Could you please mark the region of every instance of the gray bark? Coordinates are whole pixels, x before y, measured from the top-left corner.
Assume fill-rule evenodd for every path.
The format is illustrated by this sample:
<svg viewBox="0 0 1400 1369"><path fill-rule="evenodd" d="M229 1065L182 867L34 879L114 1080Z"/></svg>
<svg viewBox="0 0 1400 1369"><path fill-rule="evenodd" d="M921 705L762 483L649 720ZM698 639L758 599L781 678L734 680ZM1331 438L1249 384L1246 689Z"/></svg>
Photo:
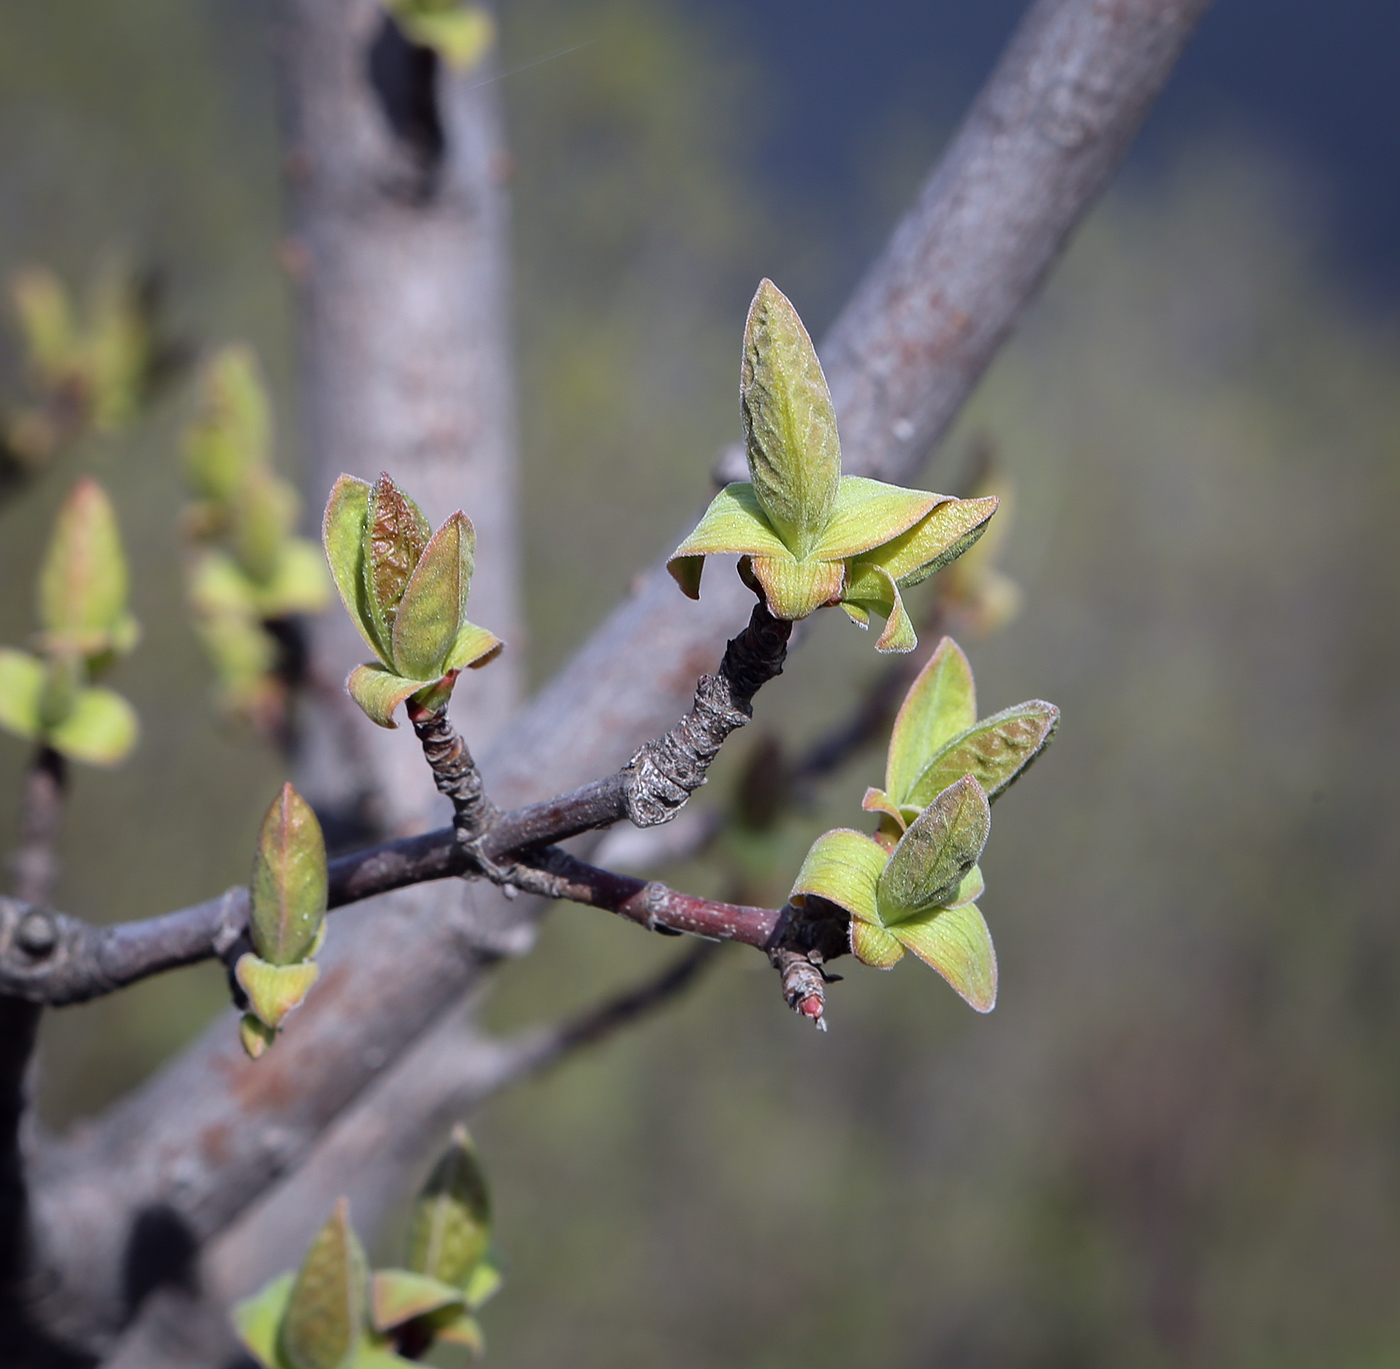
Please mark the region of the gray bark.
<svg viewBox="0 0 1400 1369"><path fill-rule="evenodd" d="M941 164L821 349L839 412L848 471L906 480L945 428L1032 297L1070 232L1105 186L1208 0L1038 0ZM222 1022L141 1090L68 1144L39 1193L42 1229L54 1235L50 1259L76 1314L69 1325L91 1345L108 1339L122 1315L112 1276L138 1213L168 1204L197 1241L207 1241L310 1153L321 1133L488 968L503 938L527 939L532 912L518 906L497 916L480 901L469 914L419 888L394 896L394 906L337 931L335 953L323 983L271 1056L255 1067L238 1060L230 1022ZM747 610L747 594L732 577L711 572L700 604L688 603L656 567L542 694L481 753L489 791L504 805L536 800L618 767L640 740L667 727ZM393 346L382 337L343 344L344 384L370 388L376 352ZM336 441L324 415L314 429L321 444ZM396 1121L406 1133L421 1121L407 1113ZM404 761L427 772L409 744ZM413 819L410 804L396 810L396 822Z"/></svg>

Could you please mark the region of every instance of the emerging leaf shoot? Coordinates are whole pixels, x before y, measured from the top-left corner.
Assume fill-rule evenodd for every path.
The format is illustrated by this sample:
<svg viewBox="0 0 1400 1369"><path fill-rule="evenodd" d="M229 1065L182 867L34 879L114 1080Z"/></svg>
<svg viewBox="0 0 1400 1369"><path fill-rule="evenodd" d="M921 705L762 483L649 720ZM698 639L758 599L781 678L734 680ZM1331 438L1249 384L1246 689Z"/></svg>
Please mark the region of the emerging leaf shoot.
<svg viewBox="0 0 1400 1369"><path fill-rule="evenodd" d="M730 484L715 498L698 526L673 553L667 567L687 596L698 598L705 555L738 553L741 575L760 589L773 615L790 620L804 618L822 606L840 603L854 622L867 627L871 609L888 619L876 650L909 651L917 641L899 592L932 574L975 542L996 508L996 499L960 500L841 474L840 447L833 404L814 347L793 306L769 280L762 281L751 305L744 336L739 392L751 481Z"/></svg>
<svg viewBox="0 0 1400 1369"><path fill-rule="evenodd" d="M486 665L504 646L492 633L467 621L465 612L474 566L475 533L469 520L459 510L434 533L420 510L385 473L374 486L343 474L333 487L324 516L323 541L332 576L348 613L379 661L357 667L346 681L350 694L371 719L383 727L394 727L393 713L407 698L428 709L445 706L460 670Z"/></svg>

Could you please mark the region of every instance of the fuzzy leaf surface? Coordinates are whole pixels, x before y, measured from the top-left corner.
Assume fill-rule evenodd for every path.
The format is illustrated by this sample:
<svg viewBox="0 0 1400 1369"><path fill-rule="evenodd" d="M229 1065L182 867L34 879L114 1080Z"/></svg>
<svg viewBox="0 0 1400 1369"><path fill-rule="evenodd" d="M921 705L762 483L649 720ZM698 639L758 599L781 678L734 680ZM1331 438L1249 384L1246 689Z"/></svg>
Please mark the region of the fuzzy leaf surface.
<svg viewBox="0 0 1400 1369"><path fill-rule="evenodd" d="M370 498L370 485L343 473L335 483L329 495L323 522L323 546L332 577L343 604L367 644L386 665L392 665L388 640L381 640L369 607L364 546Z"/></svg>
<svg viewBox="0 0 1400 1369"><path fill-rule="evenodd" d="M890 931L904 946L936 970L977 1012L990 1012L995 1005L997 988L997 968L993 944L984 920L975 902L957 908L935 909L897 924Z"/></svg>
<svg viewBox="0 0 1400 1369"><path fill-rule="evenodd" d="M908 828L891 855L878 884L877 894L881 921L890 927L941 905L954 896L960 884L979 859L990 829L990 811L986 795L973 777L966 776L944 790Z"/></svg>
<svg viewBox="0 0 1400 1369"><path fill-rule="evenodd" d="M820 836L810 849L797 875L790 896L796 904L811 895L819 896L843 908L855 918L866 922L879 923L877 885L889 854L869 836L851 829L835 829Z"/></svg>
<svg viewBox="0 0 1400 1369"><path fill-rule="evenodd" d="M792 555L764 514L751 482L735 482L727 486L714 498L697 526L684 540L668 560L667 569L689 598L698 598L704 556L712 554L745 554L775 556Z"/></svg>
<svg viewBox="0 0 1400 1369"><path fill-rule="evenodd" d="M973 675L965 654L951 638L944 637L909 689L894 721L887 760L885 789L896 803L909 803L916 779L942 746L976 723L976 699Z"/></svg>
<svg viewBox="0 0 1400 1369"><path fill-rule="evenodd" d="M795 622L808 616L824 605L840 598L844 579L844 564L838 561L795 560L788 553L780 557L754 556L750 560L753 575L763 588L769 610L775 617Z"/></svg>
<svg viewBox="0 0 1400 1369"><path fill-rule="evenodd" d="M835 505L840 478L840 446L830 393L811 339L792 305L770 280L764 279L757 289L746 320L741 367L740 399L750 475L759 504L790 551L801 558L809 554L826 528Z"/></svg>
<svg viewBox="0 0 1400 1369"><path fill-rule="evenodd" d="M910 528L884 544L862 553L852 562L850 574L852 596L862 599L875 598L880 591L879 581L867 574L874 565L882 567L901 588L908 588L921 582L959 557L980 538L997 507L996 497L969 500L948 499L938 504Z"/></svg>
<svg viewBox="0 0 1400 1369"><path fill-rule="evenodd" d="M389 729L397 728L392 714L400 704L411 695L436 683L435 680L404 679L385 667L371 663L356 667L347 679L347 688L351 696L371 720L380 726Z"/></svg>
<svg viewBox="0 0 1400 1369"><path fill-rule="evenodd" d="M385 472L370 491L364 542L364 570L368 608L377 636L389 649L388 663L392 663L393 626L400 603L410 578L432 535L431 527L417 505L403 493Z"/></svg>
<svg viewBox="0 0 1400 1369"><path fill-rule="evenodd" d="M488 664L503 650L505 644L490 631L465 621L460 627L444 662L444 673L456 672L468 668L479 668Z"/></svg>
<svg viewBox="0 0 1400 1369"><path fill-rule="evenodd" d="M1058 722L1059 709L1044 701L1032 700L994 714L962 732L938 751L920 773L911 790L908 801L915 804L926 803L961 775L971 774L991 799L999 795L1016 779L1047 744Z"/></svg>
<svg viewBox="0 0 1400 1369"><path fill-rule="evenodd" d="M294 1369L340 1369L361 1344L365 1327L368 1268L362 1248L349 1223L347 1201L341 1198L332 1216L315 1237L295 1278L281 1327L281 1349Z"/></svg>
<svg viewBox="0 0 1400 1369"><path fill-rule="evenodd" d="M850 941L853 954L865 965L879 969L890 969L904 956L904 947L900 940L887 929L869 922L853 919L850 925Z"/></svg>
<svg viewBox="0 0 1400 1369"><path fill-rule="evenodd" d="M310 806L288 782L267 810L260 832L251 883L250 934L259 957L274 965L291 965L304 960L313 948L324 921L327 901L326 851L320 823Z"/></svg>
<svg viewBox="0 0 1400 1369"><path fill-rule="evenodd" d="M395 669L407 676L425 679L440 677L447 667L445 663L464 619L474 566L475 534L470 520L459 512L453 514L428 541L403 591L393 623L392 652Z"/></svg>
<svg viewBox="0 0 1400 1369"><path fill-rule="evenodd" d="M829 521L810 553L820 559L845 559L878 547L910 529L943 499L940 495L907 489L864 477L841 477Z"/></svg>

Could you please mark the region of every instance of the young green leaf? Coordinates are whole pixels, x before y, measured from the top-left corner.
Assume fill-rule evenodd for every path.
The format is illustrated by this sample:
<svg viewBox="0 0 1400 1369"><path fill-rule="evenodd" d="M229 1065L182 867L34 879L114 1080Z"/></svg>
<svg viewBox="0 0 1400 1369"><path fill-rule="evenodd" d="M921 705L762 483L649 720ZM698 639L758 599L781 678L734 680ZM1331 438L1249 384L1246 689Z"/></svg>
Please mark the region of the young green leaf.
<svg viewBox="0 0 1400 1369"><path fill-rule="evenodd" d="M393 714L399 705L412 695L432 687L437 681L429 680L406 679L381 666L372 663L356 667L345 682L350 695L371 720L381 727L393 730L397 725L393 719Z"/></svg>
<svg viewBox="0 0 1400 1369"><path fill-rule="evenodd" d="M503 1284L503 1277L489 1249L487 1254L480 1260L466 1280L464 1290L467 1306L474 1311L479 1309L499 1292Z"/></svg>
<svg viewBox="0 0 1400 1369"><path fill-rule="evenodd" d="M332 577L345 608L366 642L386 666L393 668L388 638L382 639L369 606L368 583L365 565L365 539L369 515L370 485L344 473L336 481L329 495L323 522L323 546Z"/></svg>
<svg viewBox="0 0 1400 1369"><path fill-rule="evenodd" d="M942 495L906 489L868 478L842 477L830 517L811 554L822 560L844 559L876 548L914 527L943 499Z"/></svg>
<svg viewBox="0 0 1400 1369"><path fill-rule="evenodd" d="M716 495L697 527L687 536L668 561L668 570L688 597L698 600L705 555L726 553L763 556L790 556L786 546L770 524L750 483L736 482L727 486Z"/></svg>
<svg viewBox="0 0 1400 1369"><path fill-rule="evenodd" d="M39 578L38 608L47 641L55 648L93 657L112 649L123 649L134 643L134 626L126 614L127 570L114 511L102 487L90 477L78 481L60 511Z"/></svg>
<svg viewBox="0 0 1400 1369"><path fill-rule="evenodd" d="M276 1039L277 1029L268 1026L252 1013L246 1013L240 1018L239 1031L240 1043L251 1060L259 1060Z"/></svg>
<svg viewBox="0 0 1400 1369"><path fill-rule="evenodd" d="M288 782L268 809L261 828L251 883L250 935L259 957L275 966L290 966L303 960L310 953L323 924L327 903L327 872L325 844L319 822L310 806Z"/></svg>
<svg viewBox="0 0 1400 1369"><path fill-rule="evenodd" d="M485 1254L489 1244L491 1223L489 1191L476 1151L464 1126L454 1128L448 1147L436 1163L414 1204L408 1235L408 1265L414 1271L463 1289Z"/></svg>
<svg viewBox="0 0 1400 1369"><path fill-rule="evenodd" d="M71 759L99 767L112 767L122 762L135 746L139 733L139 721L133 708L122 696L106 688L88 686L77 691L71 708L63 719L47 729L47 741L57 750Z"/></svg>
<svg viewBox="0 0 1400 1369"><path fill-rule="evenodd" d="M303 1002L319 973L317 965L311 960L285 965L274 965L249 952L239 957L234 966L234 977L247 998L253 1014L269 1028L279 1028L291 1012Z"/></svg>
<svg viewBox="0 0 1400 1369"><path fill-rule="evenodd" d="M43 663L27 653L10 648L0 648L0 727L26 740L36 740L42 728L41 710L47 672Z"/></svg>
<svg viewBox="0 0 1400 1369"><path fill-rule="evenodd" d="M740 399L750 474L758 502L789 550L800 559L808 555L829 523L840 481L840 447L832 400L812 342L794 307L769 279L762 280L754 297L746 320L741 367Z"/></svg>
<svg viewBox="0 0 1400 1369"><path fill-rule="evenodd" d="M281 1324L280 1347L293 1369L342 1369L360 1345L364 1336L368 1269L363 1251L349 1223L347 1201L341 1198L332 1216L314 1239L296 1276Z"/></svg>
<svg viewBox="0 0 1400 1369"><path fill-rule="evenodd" d="M889 930L908 949L940 973L957 992L976 1010L983 1013L990 1012L996 1003L997 969L994 948L984 920L975 903L953 908L934 908L898 923Z"/></svg>
<svg viewBox="0 0 1400 1369"><path fill-rule="evenodd" d="M990 829L990 810L985 793L969 774L944 790L909 827L889 858L876 888L881 923L889 928L946 903L955 893L980 856Z"/></svg>
<svg viewBox="0 0 1400 1369"><path fill-rule="evenodd" d="M1000 795L1016 779L1046 746L1058 723L1059 709L1045 701L1033 700L999 712L966 729L938 750L919 774L904 802L915 805L926 803L960 775L971 774L991 799Z"/></svg>
<svg viewBox="0 0 1400 1369"><path fill-rule="evenodd" d="M853 954L865 965L879 969L890 969L904 956L904 947L894 934L884 928L873 923L853 919L850 924L850 941Z"/></svg>
<svg viewBox="0 0 1400 1369"><path fill-rule="evenodd" d="M296 520L299 500L294 489L286 482L280 479L265 465L259 465L246 472L228 501L231 518L230 547L240 569L255 583L261 585L268 583L276 574L289 533Z"/></svg>
<svg viewBox="0 0 1400 1369"><path fill-rule="evenodd" d="M475 534L470 520L460 512L454 513L428 541L403 591L393 624L392 653L396 670L410 678L435 679L445 671L447 656L465 619L465 613L474 567Z"/></svg>
<svg viewBox="0 0 1400 1369"><path fill-rule="evenodd" d="M844 580L844 564L838 561L796 560L789 555L778 557L755 556L747 559L752 575L763 588L769 610L775 617L795 621L806 617L824 605L836 602L840 597Z"/></svg>
<svg viewBox="0 0 1400 1369"><path fill-rule="evenodd" d="M235 1329L241 1342L264 1369L288 1369L287 1360L282 1356L279 1345L279 1332L296 1276L293 1271L279 1276L253 1295L235 1305L231 1314Z"/></svg>
<svg viewBox="0 0 1400 1369"><path fill-rule="evenodd" d="M998 499L988 496L977 499L945 499L934 503L920 519L884 543L859 553L851 565L851 593L857 597L877 597L866 592L876 585L867 586L863 573L871 566L881 566L902 589L912 587L954 561L979 540L998 507Z"/></svg>
<svg viewBox="0 0 1400 1369"><path fill-rule="evenodd" d="M894 722L887 759L886 792L895 803L909 803L915 781L930 759L946 742L976 723L976 703L974 679L967 658L952 638L944 637L909 689Z"/></svg>
<svg viewBox="0 0 1400 1369"><path fill-rule="evenodd" d="M807 896L819 896L843 908L858 920L874 923L880 922L877 895L877 886L889 854L869 836L851 829L835 829L820 836L809 851L794 883L790 897L795 906L802 906Z"/></svg>
<svg viewBox="0 0 1400 1369"><path fill-rule="evenodd" d="M364 535L363 564L367 604L377 637L390 649L385 661L392 664L392 636L395 617L408 582L432 535L431 528L418 506L397 487L387 473L383 473L370 491Z"/></svg>

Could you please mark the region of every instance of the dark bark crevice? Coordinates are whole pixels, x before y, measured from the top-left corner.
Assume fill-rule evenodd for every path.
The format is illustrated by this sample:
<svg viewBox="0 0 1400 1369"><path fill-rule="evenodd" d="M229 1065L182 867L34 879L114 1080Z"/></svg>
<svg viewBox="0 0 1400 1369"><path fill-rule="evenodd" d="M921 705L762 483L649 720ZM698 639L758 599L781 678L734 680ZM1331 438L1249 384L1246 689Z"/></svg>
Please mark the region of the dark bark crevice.
<svg viewBox="0 0 1400 1369"><path fill-rule="evenodd" d="M438 191L446 148L446 137L440 111L438 84L440 61L435 51L411 42L391 17L385 14L366 53L366 75L378 107L409 164L409 173L403 185L393 187L398 197L420 205L433 201Z"/></svg>

